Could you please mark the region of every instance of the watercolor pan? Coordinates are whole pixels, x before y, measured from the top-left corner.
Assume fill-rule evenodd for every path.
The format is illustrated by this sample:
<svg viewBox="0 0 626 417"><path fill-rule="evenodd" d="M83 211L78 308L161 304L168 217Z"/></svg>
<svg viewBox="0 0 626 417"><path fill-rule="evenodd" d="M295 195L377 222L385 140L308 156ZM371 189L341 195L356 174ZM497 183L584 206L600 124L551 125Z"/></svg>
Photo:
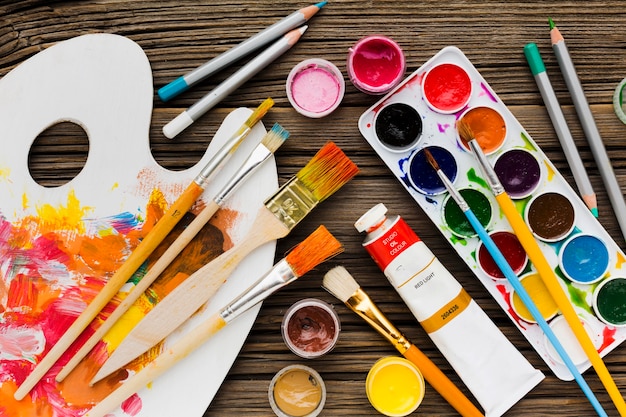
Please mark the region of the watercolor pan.
<svg viewBox="0 0 626 417"><path fill-rule="evenodd" d="M395 88L362 114L359 120L359 130L366 140L435 225L457 253L481 282L558 378L565 380L574 379L568 369L550 353L544 342L543 332L538 325L521 319L514 311L511 302L513 288L507 280L490 277L479 264L478 257L480 242L477 236L463 237L450 228L445 218L444 209L448 193L433 182L427 191L414 185L421 180L416 176L415 160L421 160L420 153L426 146L448 156L450 166L454 168L454 185L458 190L472 188L488 196L494 210L491 222L486 228L489 233L512 230L498 206L473 156L459 141L456 126L456 121L474 108L489 108L502 117L504 123L498 123L493 127L507 132L504 141L495 144L488 158L492 165L507 152L514 150L527 151L523 156L533 171L528 178L516 178L517 172L503 173L502 181L507 182L505 175L510 175L511 187L517 187L512 194L518 211L524 217L526 208L535 197L547 193L558 194L572 203L572 228L550 240L537 240L546 258L554 269L580 318L588 323L592 338L598 339L598 350L601 356L606 355L626 339L626 327L609 326L597 316L592 306L594 290L606 280L616 276L626 277L626 256L601 225L592 215L578 195L557 170L523 127L463 53L455 46L448 46L440 51L409 76ZM596 236L605 246L609 259L609 267L597 282L584 284L569 280L559 266L559 252L567 239L578 234ZM444 64L452 64L465 71L471 82L470 97L465 106L453 112L434 110L424 96L423 79L431 69ZM414 146L401 152L391 151L381 144L375 130L375 120L380 110L394 103L410 105L421 118L422 135ZM519 273L519 278L535 270L529 261ZM591 366L587 360L577 366L582 373ZM567 339L561 342L565 343L573 344L573 340ZM548 322L559 319L559 314ZM527 159L528 154L537 162ZM554 221L568 221L558 218Z"/></svg>

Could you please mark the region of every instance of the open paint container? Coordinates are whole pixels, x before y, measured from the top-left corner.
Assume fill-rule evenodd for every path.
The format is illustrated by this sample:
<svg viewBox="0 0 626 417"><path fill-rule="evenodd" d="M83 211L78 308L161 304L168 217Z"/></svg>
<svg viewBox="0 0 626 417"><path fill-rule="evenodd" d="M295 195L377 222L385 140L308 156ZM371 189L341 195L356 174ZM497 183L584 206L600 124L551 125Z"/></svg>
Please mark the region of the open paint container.
<svg viewBox="0 0 626 417"><path fill-rule="evenodd" d="M422 121L420 116L416 109L408 104L404 103L391 103L380 110L374 122L376 133L384 147L391 152L405 152L415 147L422 135Z"/></svg>
<svg viewBox="0 0 626 417"><path fill-rule="evenodd" d="M278 417L313 417L318 416L325 404L326 398L326 388L323 380L319 374L313 369L303 365L296 364L285 367L274 376L269 385L268 396L271 408Z"/></svg>
<svg viewBox="0 0 626 417"><path fill-rule="evenodd" d="M497 230L489 233L491 238L511 267L514 272L519 275L525 269L528 262L528 258L525 251L516 235L509 231L503 230ZM491 255L480 241L476 252L479 267L486 275L493 279L498 280L506 279Z"/></svg>
<svg viewBox="0 0 626 417"><path fill-rule="evenodd" d="M349 77L354 86L363 92L375 95L381 95L387 93L399 83L404 76L406 65L404 54L400 46L390 38L382 35L374 35L361 38L349 51L347 61L347 69Z"/></svg>
<svg viewBox="0 0 626 417"><path fill-rule="evenodd" d="M392 417L401 417L409 415L417 409L423 400L425 389L425 383L421 372L415 364L402 357L389 356L380 359L374 364L368 373L366 380L366 394L373 407L381 414Z"/></svg>
<svg viewBox="0 0 626 417"><path fill-rule="evenodd" d="M341 104L345 91L345 82L343 76L338 68L330 62L322 59L313 58L301 62L294 67L289 74L286 83L286 93L289 101L297 112L311 118L320 118L329 115Z"/></svg>
<svg viewBox="0 0 626 417"><path fill-rule="evenodd" d="M443 221L453 234L461 238L468 238L476 236L477 234L473 227L452 197L449 194L443 202L442 211ZM485 193L473 188L463 188L459 192L470 208L478 220L485 229L489 228L495 210L491 202Z"/></svg>
<svg viewBox="0 0 626 417"><path fill-rule="evenodd" d="M595 236L587 234L576 234L563 243L559 252L559 265L564 275L572 281L581 284L592 284L597 282L603 278L608 271L610 264L610 255L606 244L599 238Z"/></svg>
<svg viewBox="0 0 626 417"><path fill-rule="evenodd" d="M572 361L577 367L588 363L588 358L566 320L562 315L559 315L550 322L550 327L553 332ZM587 320L581 318L581 322L585 330L590 337L592 342L596 348L600 348L599 338ZM544 335L544 342L547 352L552 359L558 363L563 364L562 359L545 334Z"/></svg>
<svg viewBox="0 0 626 417"><path fill-rule="evenodd" d="M547 242L556 242L564 239L572 232L575 226L576 217L574 208L570 199L560 193L551 191L535 195L528 204L525 211L525 220L530 229L537 238Z"/></svg>
<svg viewBox="0 0 626 417"><path fill-rule="evenodd" d="M520 282L535 305L541 314L544 320L548 321L555 317L559 310L556 303L550 294L539 274L535 272L530 272L520 277ZM529 323L535 323L537 322L520 297L514 290L511 294L511 305L516 314L523 320Z"/></svg>
<svg viewBox="0 0 626 417"><path fill-rule="evenodd" d="M626 326L626 278L622 277L614 277L604 281L595 289L593 297L593 308L599 318L608 325L621 327Z"/></svg>
<svg viewBox="0 0 626 417"><path fill-rule="evenodd" d="M341 327L339 317L331 305L321 300L313 298L307 298L293 304L284 315L281 327L281 332L285 343L294 354L308 359L320 357L333 349L339 337Z"/></svg>
<svg viewBox="0 0 626 417"><path fill-rule="evenodd" d="M423 150L427 147L458 191L472 189L484 193L492 203L493 212L490 223L481 222L492 238L517 241L519 251L505 256L520 277L534 270L518 240L510 231L511 227L492 192L474 155L461 141L457 129L460 118L468 123L508 195L513 199L513 205L536 238L541 251L561 282L565 295L573 305L581 320L587 322L594 334L600 335L601 356L606 355L626 339L626 326L606 322L592 306L594 290L612 277L626 277L626 256L585 205L577 191L573 189L511 112L463 53L457 48L451 46L443 49L406 78L394 89L364 112L359 119L359 130L389 169L470 269L481 282L558 378L571 381L572 375L565 365L551 358L543 341L543 331L517 305L514 310L512 303L518 303L513 286L503 275L474 232L461 222L463 214L452 210L453 204L445 187L426 159ZM381 111L391 105L398 107L409 106L421 119L421 136L415 143L398 151L391 151L374 124ZM558 262L562 253L574 252L577 240L570 244L568 239L581 235L593 236L602 242L596 260L602 265L589 269L582 267L583 258L567 257L568 263ZM578 365L581 373L591 365L587 362ZM606 252L608 257L608 269L603 269ZM582 275L593 270L598 270L592 274ZM558 319L549 318L548 323Z"/></svg>

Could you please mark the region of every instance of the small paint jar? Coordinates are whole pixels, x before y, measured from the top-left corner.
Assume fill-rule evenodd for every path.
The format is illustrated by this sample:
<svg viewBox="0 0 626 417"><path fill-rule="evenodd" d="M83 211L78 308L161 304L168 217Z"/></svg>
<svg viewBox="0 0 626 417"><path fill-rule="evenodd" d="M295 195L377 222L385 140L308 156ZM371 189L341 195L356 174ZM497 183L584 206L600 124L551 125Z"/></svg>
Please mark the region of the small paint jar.
<svg viewBox="0 0 626 417"><path fill-rule="evenodd" d="M521 284L541 314L544 320L548 321L556 316L559 310L558 306L550 294L541 277L537 272L531 272L519 278ZM537 323L537 321L530 312L516 291L512 291L510 297L510 301L513 311L523 320L530 323Z"/></svg>
<svg viewBox="0 0 626 417"><path fill-rule="evenodd" d="M541 166L537 158L528 151L521 148L513 148L502 153L496 160L494 164L494 169L507 194L514 199L522 199L527 197L533 193L541 183L542 175L542 171Z"/></svg>
<svg viewBox="0 0 626 417"><path fill-rule="evenodd" d="M565 196L556 192L545 192L532 198L526 207L524 213L525 221L533 233L537 238L546 242L556 242L561 240L568 236L573 230L575 226L575 210L570 200Z"/></svg>
<svg viewBox="0 0 626 417"><path fill-rule="evenodd" d="M381 414L392 417L401 417L409 415L417 409L423 400L425 389L424 379L421 372L415 364L405 358L393 356L389 356L380 359L374 364L368 373L366 380L366 394L372 406Z"/></svg>
<svg viewBox="0 0 626 417"><path fill-rule="evenodd" d="M375 95L385 94L399 84L403 77L406 69L405 57L402 49L395 41L388 37L380 35L372 35L360 39L349 51L347 61L347 70L350 80L356 88L365 93Z"/></svg>
<svg viewBox="0 0 626 417"><path fill-rule="evenodd" d="M466 107L470 100L473 90L471 79L465 69L458 65L451 63L443 63L433 67L427 71L422 80L422 91L424 99L429 107L433 110L440 113L447 114L457 113Z"/></svg>
<svg viewBox="0 0 626 417"><path fill-rule="evenodd" d="M610 262L610 257L608 249L605 243L598 237L588 234L575 234L566 241L561 247L559 253L559 266L564 275L573 282L581 284L592 284L602 279L608 271Z"/></svg>
<svg viewBox="0 0 626 417"><path fill-rule="evenodd" d="M477 234L470 222L468 221L466 216L452 197L448 194L442 205L442 216L444 225L456 236L460 238L471 238L476 236ZM471 188L459 189L459 192L483 227L487 230L491 222L494 211L492 204L485 194L478 190Z"/></svg>
<svg viewBox="0 0 626 417"><path fill-rule="evenodd" d="M327 60L312 58L301 62L292 69L287 77L286 88L287 98L296 111L305 116L312 118L320 118L329 115L341 104L345 91L345 82L342 74L336 66Z"/></svg>
<svg viewBox="0 0 626 417"><path fill-rule="evenodd" d="M319 415L325 404L326 398L326 388L324 382L319 374L311 368L303 365L296 364L285 367L274 376L269 385L268 396L271 408L278 417L314 417Z"/></svg>
<svg viewBox="0 0 626 417"><path fill-rule="evenodd" d="M526 252L515 234L508 231L500 230L490 232L489 235L517 276L524 270L528 262L528 258ZM483 243L479 242L477 250L477 259L480 269L487 275L493 279L505 279L504 275Z"/></svg>
<svg viewBox="0 0 626 417"><path fill-rule="evenodd" d="M405 152L410 150L417 145L422 135L422 119L416 109L409 105L404 103L396 102L384 106L377 114L375 118L374 124L376 135L382 146L392 152Z"/></svg>
<svg viewBox="0 0 626 417"><path fill-rule="evenodd" d="M578 340L564 316L559 315L550 322L549 326L561 344L563 348L569 357L576 366L580 366L588 361L588 357L580 345ZM548 337L544 335L543 341L549 356L558 363L564 364L563 360L554 347ZM600 346L600 341L598 335L594 334L593 330L589 323L584 319L579 317L582 325L597 350Z"/></svg>
<svg viewBox="0 0 626 417"><path fill-rule="evenodd" d="M498 151L502 146L506 139L507 128L505 120L498 110L487 106L479 106L468 109L459 119L464 121L474 134L474 138L486 155L490 155ZM468 144L463 141L457 131L458 141L464 149L470 151Z"/></svg>
<svg viewBox="0 0 626 417"><path fill-rule="evenodd" d="M619 327L626 326L626 278L620 277L614 277L604 281L594 290L593 297L593 308L597 316L605 323L609 325Z"/></svg>
<svg viewBox="0 0 626 417"><path fill-rule="evenodd" d="M446 187L428 161L423 148L412 154L409 160L408 178L411 186L421 193L427 195L438 195L447 191ZM458 171L458 167L455 159L451 152L442 147L436 146L427 146L428 149L440 167L453 184L455 182Z"/></svg>
<svg viewBox="0 0 626 417"><path fill-rule="evenodd" d="M307 298L294 303L287 311L282 319L281 331L284 342L291 351L302 358L310 359L319 357L331 351L337 343L341 328L338 314L331 305L321 300L313 298Z"/></svg>

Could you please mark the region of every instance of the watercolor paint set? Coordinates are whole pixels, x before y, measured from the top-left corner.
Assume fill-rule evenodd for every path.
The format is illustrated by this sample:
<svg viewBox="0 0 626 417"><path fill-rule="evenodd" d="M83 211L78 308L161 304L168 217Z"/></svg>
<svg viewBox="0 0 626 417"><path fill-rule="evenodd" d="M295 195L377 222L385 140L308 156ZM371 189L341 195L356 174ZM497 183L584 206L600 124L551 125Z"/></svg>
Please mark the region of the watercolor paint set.
<svg viewBox="0 0 626 417"><path fill-rule="evenodd" d="M456 126L460 118L471 127L505 189L530 229L601 356L605 356L626 338L623 292L626 288L626 256L555 167L463 53L457 47L449 46L440 51L362 115L359 120L360 132L518 328L557 377L563 380L572 380L572 375L501 272L427 160L425 147L462 195L503 254L581 373L591 365L546 289L497 203L472 153L460 139Z"/></svg>

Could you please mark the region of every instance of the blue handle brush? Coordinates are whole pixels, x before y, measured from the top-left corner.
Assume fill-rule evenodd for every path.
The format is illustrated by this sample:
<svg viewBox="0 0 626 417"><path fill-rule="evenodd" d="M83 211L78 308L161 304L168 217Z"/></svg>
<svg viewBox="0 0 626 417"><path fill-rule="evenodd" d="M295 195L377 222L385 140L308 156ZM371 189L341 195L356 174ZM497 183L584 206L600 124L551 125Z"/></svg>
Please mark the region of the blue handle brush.
<svg viewBox="0 0 626 417"><path fill-rule="evenodd" d="M599 416L607 416L607 414L573 362L550 327L513 270L502 253L462 196L454 186L448 177L440 168L433 156L426 147L424 152L429 163L436 172L450 194L466 217L469 222L501 271L513 287L532 316L543 331L582 390Z"/></svg>

